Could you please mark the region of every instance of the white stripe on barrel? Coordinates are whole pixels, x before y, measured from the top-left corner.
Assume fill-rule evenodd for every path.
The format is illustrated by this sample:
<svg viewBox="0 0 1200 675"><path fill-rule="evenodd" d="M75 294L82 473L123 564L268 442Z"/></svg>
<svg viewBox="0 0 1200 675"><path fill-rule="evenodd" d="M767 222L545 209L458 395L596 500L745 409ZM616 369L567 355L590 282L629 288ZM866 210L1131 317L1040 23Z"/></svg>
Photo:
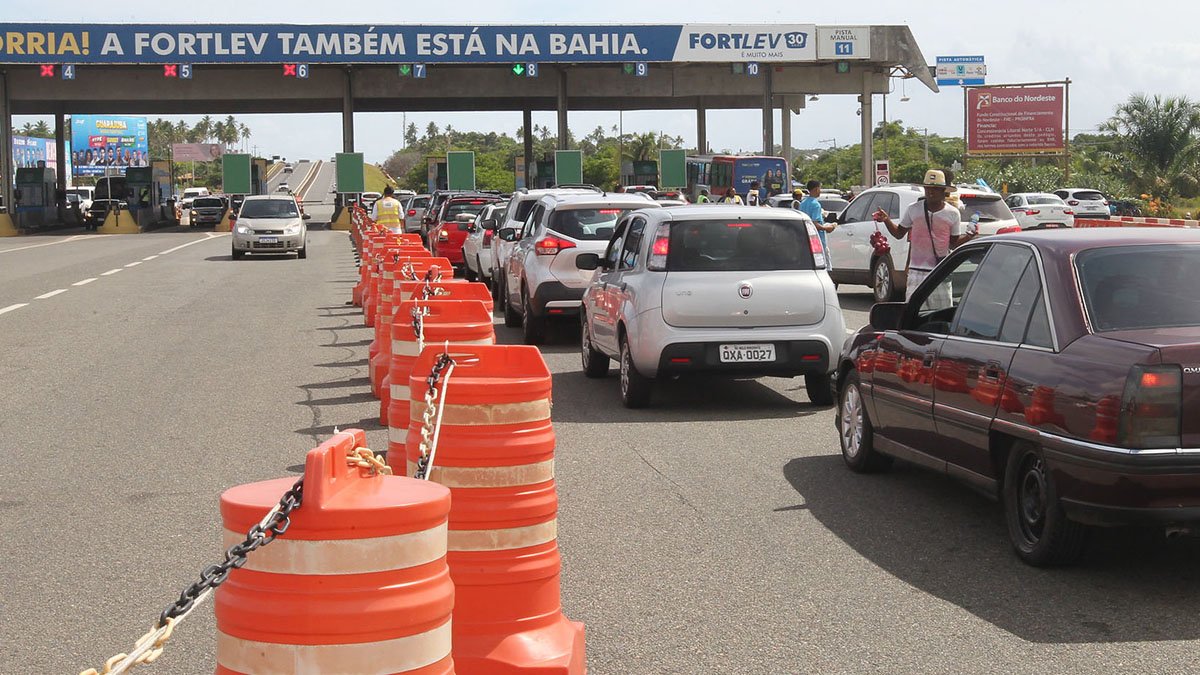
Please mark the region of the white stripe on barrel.
<svg viewBox="0 0 1200 675"><path fill-rule="evenodd" d="M436 663L451 653L451 621L441 626L426 632L389 640L351 644L317 645L292 645L245 640L218 632L217 659L221 666L237 672L257 675L261 674L306 673L318 674L353 673L361 675L379 675L409 672Z"/></svg>
<svg viewBox="0 0 1200 675"><path fill-rule="evenodd" d="M550 419L552 404L549 398L532 401L490 404L445 404L442 419L443 424L453 426L487 426L531 423ZM410 420L422 420L426 407L424 401L411 402Z"/></svg>
<svg viewBox="0 0 1200 675"><path fill-rule="evenodd" d="M416 341L394 339L392 342L392 355L416 357L421 354ZM448 342L452 345L490 345L495 343L492 337L474 340L454 340ZM440 345L447 341L441 340L431 341L427 340L426 345L436 344Z"/></svg>
<svg viewBox="0 0 1200 675"><path fill-rule="evenodd" d="M554 478L554 459L536 463L498 467L481 467L433 466L429 479L450 488L501 488L527 486L546 482ZM416 462L408 461L408 475L415 475Z"/></svg>
<svg viewBox="0 0 1200 675"><path fill-rule="evenodd" d="M324 540L276 539L270 547L264 547L248 558L244 569L269 573L304 575L343 575L376 573L416 567L442 558L446 553L447 524L443 523L427 530L390 536L360 539ZM245 535L228 530L223 530L223 546L227 548L245 539Z"/></svg>
<svg viewBox="0 0 1200 675"><path fill-rule="evenodd" d="M557 535L557 519L525 527L479 530L449 530L449 551L491 551L524 548L554 541Z"/></svg>

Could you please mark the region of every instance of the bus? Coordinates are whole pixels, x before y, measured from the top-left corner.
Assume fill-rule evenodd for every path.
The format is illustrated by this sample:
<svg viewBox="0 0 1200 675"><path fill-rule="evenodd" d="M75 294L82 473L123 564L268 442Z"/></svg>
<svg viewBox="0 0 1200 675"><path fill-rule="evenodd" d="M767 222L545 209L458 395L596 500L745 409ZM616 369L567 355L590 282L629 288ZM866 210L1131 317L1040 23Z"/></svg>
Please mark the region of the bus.
<svg viewBox="0 0 1200 675"><path fill-rule="evenodd" d="M768 196L790 192L790 173L786 160L780 157L743 155L702 155L687 157L688 196L694 202L702 189L707 189L711 198L715 201L723 197L732 189L745 199L751 182L760 181L760 203L766 203Z"/></svg>

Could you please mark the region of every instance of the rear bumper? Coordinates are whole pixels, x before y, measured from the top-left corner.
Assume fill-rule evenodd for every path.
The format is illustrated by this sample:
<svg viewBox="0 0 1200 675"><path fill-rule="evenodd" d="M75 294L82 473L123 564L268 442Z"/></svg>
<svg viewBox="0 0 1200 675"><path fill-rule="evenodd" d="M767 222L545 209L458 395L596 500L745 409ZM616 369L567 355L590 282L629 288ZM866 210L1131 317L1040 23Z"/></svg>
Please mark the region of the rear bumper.
<svg viewBox="0 0 1200 675"><path fill-rule="evenodd" d="M674 376L678 375L708 373L747 376L764 376L771 375L789 377L807 374L824 374L830 371L830 353L826 344L819 340L794 340L790 341L767 341L775 346L776 361L768 363L723 363L720 359L720 345L736 341L675 343L668 345L663 349L658 366L659 375Z"/></svg>
<svg viewBox="0 0 1200 675"><path fill-rule="evenodd" d="M1138 452L1043 434L1042 442L1047 462L1059 496L1069 517L1078 521L1096 525L1169 524L1200 523L1200 450Z"/></svg>
<svg viewBox="0 0 1200 675"><path fill-rule="evenodd" d="M531 309L536 316L578 316L580 310L585 289L581 288L570 288L560 282L545 281L538 285L530 299Z"/></svg>

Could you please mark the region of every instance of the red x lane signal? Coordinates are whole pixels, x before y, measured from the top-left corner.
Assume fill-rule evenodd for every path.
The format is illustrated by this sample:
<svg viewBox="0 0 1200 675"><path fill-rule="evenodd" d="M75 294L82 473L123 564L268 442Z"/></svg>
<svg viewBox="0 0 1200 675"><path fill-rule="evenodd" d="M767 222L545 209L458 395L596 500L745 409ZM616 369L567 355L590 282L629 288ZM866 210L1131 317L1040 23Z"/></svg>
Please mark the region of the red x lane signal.
<svg viewBox="0 0 1200 675"><path fill-rule="evenodd" d="M40 76L44 78L51 78L55 77L55 66L51 64L45 65L40 65Z"/></svg>
<svg viewBox="0 0 1200 675"><path fill-rule="evenodd" d="M297 64L283 64L283 76L288 77L297 77Z"/></svg>
<svg viewBox="0 0 1200 675"><path fill-rule="evenodd" d="M164 64L163 69L163 73L164 77L178 77L178 66L175 64Z"/></svg>

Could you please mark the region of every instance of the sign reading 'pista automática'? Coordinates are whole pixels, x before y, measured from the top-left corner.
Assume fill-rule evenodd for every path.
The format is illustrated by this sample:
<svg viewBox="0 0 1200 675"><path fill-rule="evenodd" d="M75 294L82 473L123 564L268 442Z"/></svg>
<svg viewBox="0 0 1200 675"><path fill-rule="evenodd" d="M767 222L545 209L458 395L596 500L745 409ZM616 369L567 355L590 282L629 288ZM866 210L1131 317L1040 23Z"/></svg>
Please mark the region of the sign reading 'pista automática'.
<svg viewBox="0 0 1200 675"><path fill-rule="evenodd" d="M421 63L600 62L810 61L817 59L817 28L813 24L753 25L690 24L686 25L603 26L595 25L574 26L264 25L188 25L0 24L0 63L73 64L210 63L252 64L257 63L396 63L413 60Z"/></svg>

